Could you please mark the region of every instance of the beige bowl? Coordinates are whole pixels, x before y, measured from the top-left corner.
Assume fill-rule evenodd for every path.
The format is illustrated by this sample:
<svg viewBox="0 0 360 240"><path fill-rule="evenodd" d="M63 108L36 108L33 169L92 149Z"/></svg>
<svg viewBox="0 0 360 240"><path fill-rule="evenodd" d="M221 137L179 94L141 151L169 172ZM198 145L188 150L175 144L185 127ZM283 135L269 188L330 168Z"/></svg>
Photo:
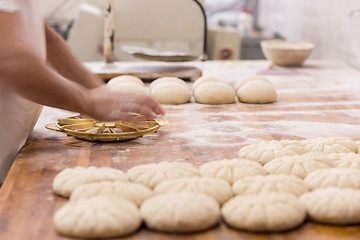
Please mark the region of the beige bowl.
<svg viewBox="0 0 360 240"><path fill-rule="evenodd" d="M264 54L266 58L276 65L281 66L299 66L303 64L303 63L310 55L314 46L312 43L306 42L295 42L280 40L266 40L261 42L261 47Z"/></svg>

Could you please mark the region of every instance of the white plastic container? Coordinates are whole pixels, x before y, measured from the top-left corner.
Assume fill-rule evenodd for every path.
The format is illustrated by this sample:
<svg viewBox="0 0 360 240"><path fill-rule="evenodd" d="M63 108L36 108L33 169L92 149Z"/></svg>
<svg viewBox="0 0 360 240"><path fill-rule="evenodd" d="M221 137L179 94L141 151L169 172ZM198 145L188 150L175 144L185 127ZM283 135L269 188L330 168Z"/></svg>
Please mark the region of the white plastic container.
<svg viewBox="0 0 360 240"><path fill-rule="evenodd" d="M248 37L252 35L253 29L253 17L247 9L244 9L239 15L237 24L237 28L242 37Z"/></svg>

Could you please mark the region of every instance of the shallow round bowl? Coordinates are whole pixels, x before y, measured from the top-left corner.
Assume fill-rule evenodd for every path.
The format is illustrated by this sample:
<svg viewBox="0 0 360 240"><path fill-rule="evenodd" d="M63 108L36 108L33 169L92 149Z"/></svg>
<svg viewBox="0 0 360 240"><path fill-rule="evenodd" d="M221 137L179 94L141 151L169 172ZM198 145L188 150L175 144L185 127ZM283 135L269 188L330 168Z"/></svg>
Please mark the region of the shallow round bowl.
<svg viewBox="0 0 360 240"><path fill-rule="evenodd" d="M306 42L295 42L280 40L265 40L261 42L261 47L264 54L266 58L276 65L281 66L301 66L304 62L310 55L314 46L312 43Z"/></svg>

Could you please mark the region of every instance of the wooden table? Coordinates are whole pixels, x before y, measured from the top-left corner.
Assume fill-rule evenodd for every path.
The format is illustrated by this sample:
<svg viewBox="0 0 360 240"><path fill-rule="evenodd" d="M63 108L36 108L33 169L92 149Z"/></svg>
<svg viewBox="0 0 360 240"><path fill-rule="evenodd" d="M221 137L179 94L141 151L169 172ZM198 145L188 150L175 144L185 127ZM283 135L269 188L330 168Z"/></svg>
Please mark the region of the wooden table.
<svg viewBox="0 0 360 240"><path fill-rule="evenodd" d="M166 106L168 126L161 128L158 132L133 141L114 143L101 143L81 141L58 132L53 132L45 129L44 124L56 121L57 118L71 116L73 113L50 108L45 108L31 137L16 159L6 180L0 191L0 239L13 240L48 239L65 239L55 232L52 219L54 212L67 201L54 195L51 187L54 176L64 168L79 166L106 166L126 170L136 165L164 161L186 161L198 166L206 162L236 157L238 151L242 146L264 140L303 139L327 136L345 136L360 140L360 72L338 62L310 61L302 68L283 69L279 68L269 69L269 63L264 61L253 62L213 62L193 63L203 70L204 75L219 77L232 84L243 76L258 73L266 74L277 89L278 100L275 104L255 105L239 103L219 106L202 105L193 103L176 106ZM340 239L360 239L360 225L352 226L332 226L308 222L298 228L284 233L266 233L258 234L230 229L223 224L202 233L184 235L164 234L147 230L143 228L136 233L123 239Z"/></svg>

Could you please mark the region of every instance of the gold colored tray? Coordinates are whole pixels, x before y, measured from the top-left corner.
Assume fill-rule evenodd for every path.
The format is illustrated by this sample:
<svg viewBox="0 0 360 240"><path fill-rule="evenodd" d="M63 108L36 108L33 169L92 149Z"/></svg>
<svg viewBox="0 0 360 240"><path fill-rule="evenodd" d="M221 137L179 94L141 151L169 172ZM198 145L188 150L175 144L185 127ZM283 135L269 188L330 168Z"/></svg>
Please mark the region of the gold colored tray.
<svg viewBox="0 0 360 240"><path fill-rule="evenodd" d="M145 121L144 126L137 126L131 123L122 121L110 122L103 122L79 115L70 117L57 119L57 123L51 123L44 126L48 129L62 132L68 135L73 136L79 139L91 141L111 142L114 141L124 141L141 137L146 134L158 132L157 131L159 128L168 124L168 121L161 119L157 119L153 121Z"/></svg>

